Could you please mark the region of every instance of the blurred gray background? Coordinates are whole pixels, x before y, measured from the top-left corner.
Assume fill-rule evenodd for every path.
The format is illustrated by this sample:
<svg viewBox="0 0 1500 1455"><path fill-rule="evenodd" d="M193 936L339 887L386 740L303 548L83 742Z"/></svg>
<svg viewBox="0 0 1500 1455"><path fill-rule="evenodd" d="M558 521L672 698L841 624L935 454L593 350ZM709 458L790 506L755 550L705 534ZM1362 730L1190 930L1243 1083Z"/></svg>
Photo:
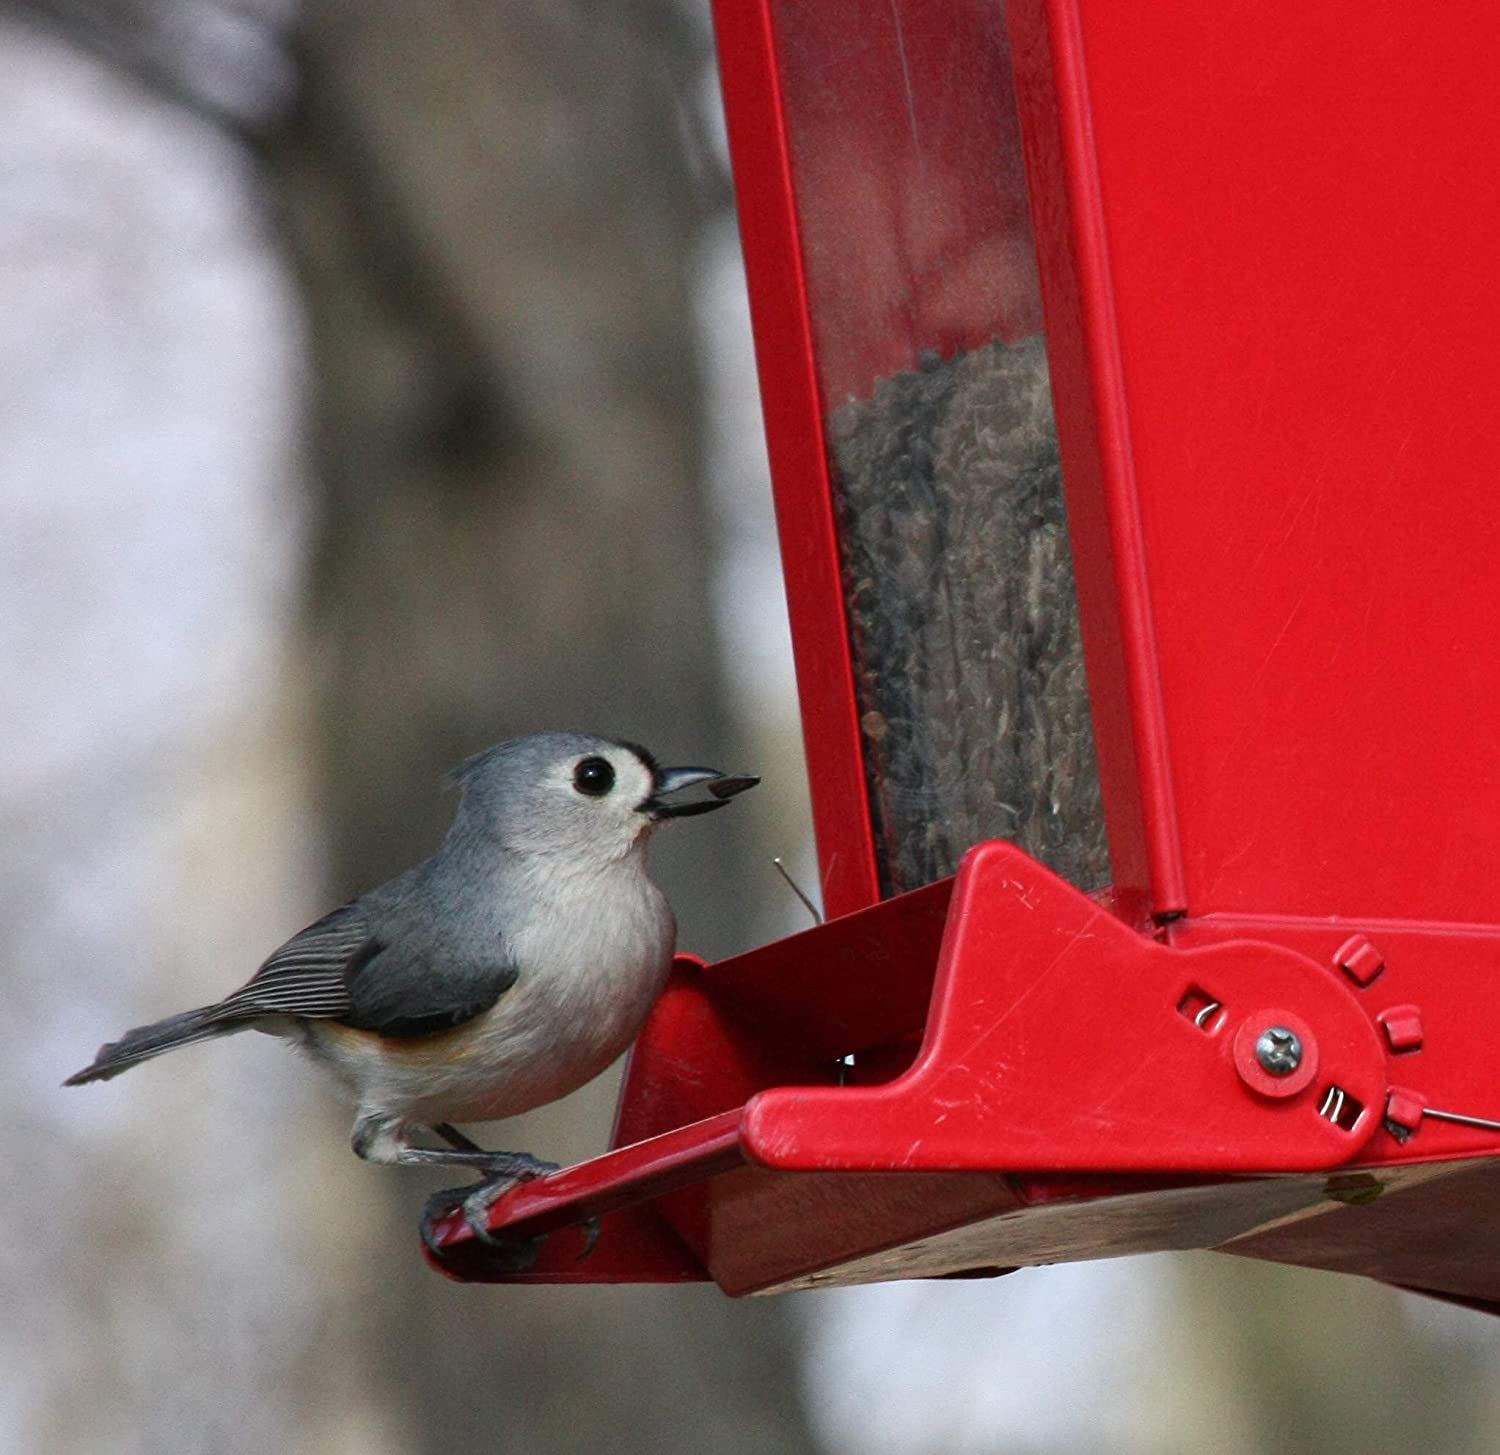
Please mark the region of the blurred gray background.
<svg viewBox="0 0 1500 1455"><path fill-rule="evenodd" d="M31 1454L287 1451L338 1455L466 1455L469 1451L891 1452L1492 1451L1500 1447L1500 1331L1492 1321L1361 1283L1197 1255L1040 1270L989 1283L915 1284L731 1304L710 1288L463 1288L429 1273L416 1251L415 1216L433 1178L361 1165L347 1150L347 1119L311 1071L264 1037L219 1042L84 1092L57 1088L107 1034L224 992L303 922L429 850L448 818L442 770L485 743L536 727L575 726L640 738L664 754L761 770L766 785L727 814L665 834L652 851L689 949L715 957L801 927L801 911L768 868L773 853L815 885L786 631L706 6L655 0L219 0L12 0L0 4L0 654L0 926L5 952L0 1298L0 1449ZM502 1139L563 1160L604 1146L614 1074Z"/></svg>

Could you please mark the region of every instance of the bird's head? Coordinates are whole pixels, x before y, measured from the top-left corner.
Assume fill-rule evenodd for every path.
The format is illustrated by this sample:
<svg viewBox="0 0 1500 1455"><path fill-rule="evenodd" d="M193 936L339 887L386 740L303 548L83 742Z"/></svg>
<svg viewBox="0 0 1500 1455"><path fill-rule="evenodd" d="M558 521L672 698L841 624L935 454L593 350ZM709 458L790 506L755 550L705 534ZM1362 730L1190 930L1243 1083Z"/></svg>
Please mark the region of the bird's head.
<svg viewBox="0 0 1500 1455"><path fill-rule="evenodd" d="M666 820L712 811L760 781L756 776L727 774L705 767L661 767L647 750L635 744L580 733L548 732L506 741L468 759L453 775L463 791L455 831L480 835L518 853L572 855L580 863L614 860L626 855Z"/></svg>

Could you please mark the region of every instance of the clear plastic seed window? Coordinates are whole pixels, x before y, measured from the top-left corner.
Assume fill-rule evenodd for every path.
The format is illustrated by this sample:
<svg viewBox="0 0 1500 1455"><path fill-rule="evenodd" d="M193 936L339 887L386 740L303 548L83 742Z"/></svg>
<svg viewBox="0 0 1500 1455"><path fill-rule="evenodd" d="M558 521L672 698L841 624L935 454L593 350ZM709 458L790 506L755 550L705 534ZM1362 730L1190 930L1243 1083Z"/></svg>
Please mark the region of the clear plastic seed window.
<svg viewBox="0 0 1500 1455"><path fill-rule="evenodd" d="M868 782L883 893L900 893L952 873L966 848L985 838L1009 838L1079 887L1094 888L1108 879L1108 863L1044 342L1034 334L1011 344L1000 341L946 358L924 353L919 368L880 379L869 398L850 400L833 411L830 428L838 525Z"/></svg>

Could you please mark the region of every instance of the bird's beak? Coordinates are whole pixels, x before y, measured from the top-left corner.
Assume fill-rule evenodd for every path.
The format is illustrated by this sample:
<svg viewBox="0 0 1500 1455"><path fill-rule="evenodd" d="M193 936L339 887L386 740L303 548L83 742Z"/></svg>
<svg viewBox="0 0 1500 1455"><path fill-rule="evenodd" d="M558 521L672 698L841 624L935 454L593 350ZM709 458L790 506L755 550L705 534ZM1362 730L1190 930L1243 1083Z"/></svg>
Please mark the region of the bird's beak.
<svg viewBox="0 0 1500 1455"><path fill-rule="evenodd" d="M699 767L676 767L658 770L656 789L641 807L656 821L705 813L724 806L730 798L757 785L760 780L756 775L728 775L714 769ZM682 801L677 796L701 784L709 797Z"/></svg>

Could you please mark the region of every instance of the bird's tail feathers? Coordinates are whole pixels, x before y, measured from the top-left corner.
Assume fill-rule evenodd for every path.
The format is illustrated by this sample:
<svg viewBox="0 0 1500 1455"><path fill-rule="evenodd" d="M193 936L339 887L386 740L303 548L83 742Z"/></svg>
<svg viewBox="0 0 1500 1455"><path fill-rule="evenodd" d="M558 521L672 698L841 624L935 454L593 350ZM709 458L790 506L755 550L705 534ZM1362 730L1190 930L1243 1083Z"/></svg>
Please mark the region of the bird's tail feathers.
<svg viewBox="0 0 1500 1455"><path fill-rule="evenodd" d="M108 1079L144 1061L178 1047L224 1035L245 1028L245 1019L225 1015L222 1007L215 1004L169 1017L154 1023L127 1031L118 1041L102 1045L90 1065L67 1078L63 1085L70 1086Z"/></svg>

